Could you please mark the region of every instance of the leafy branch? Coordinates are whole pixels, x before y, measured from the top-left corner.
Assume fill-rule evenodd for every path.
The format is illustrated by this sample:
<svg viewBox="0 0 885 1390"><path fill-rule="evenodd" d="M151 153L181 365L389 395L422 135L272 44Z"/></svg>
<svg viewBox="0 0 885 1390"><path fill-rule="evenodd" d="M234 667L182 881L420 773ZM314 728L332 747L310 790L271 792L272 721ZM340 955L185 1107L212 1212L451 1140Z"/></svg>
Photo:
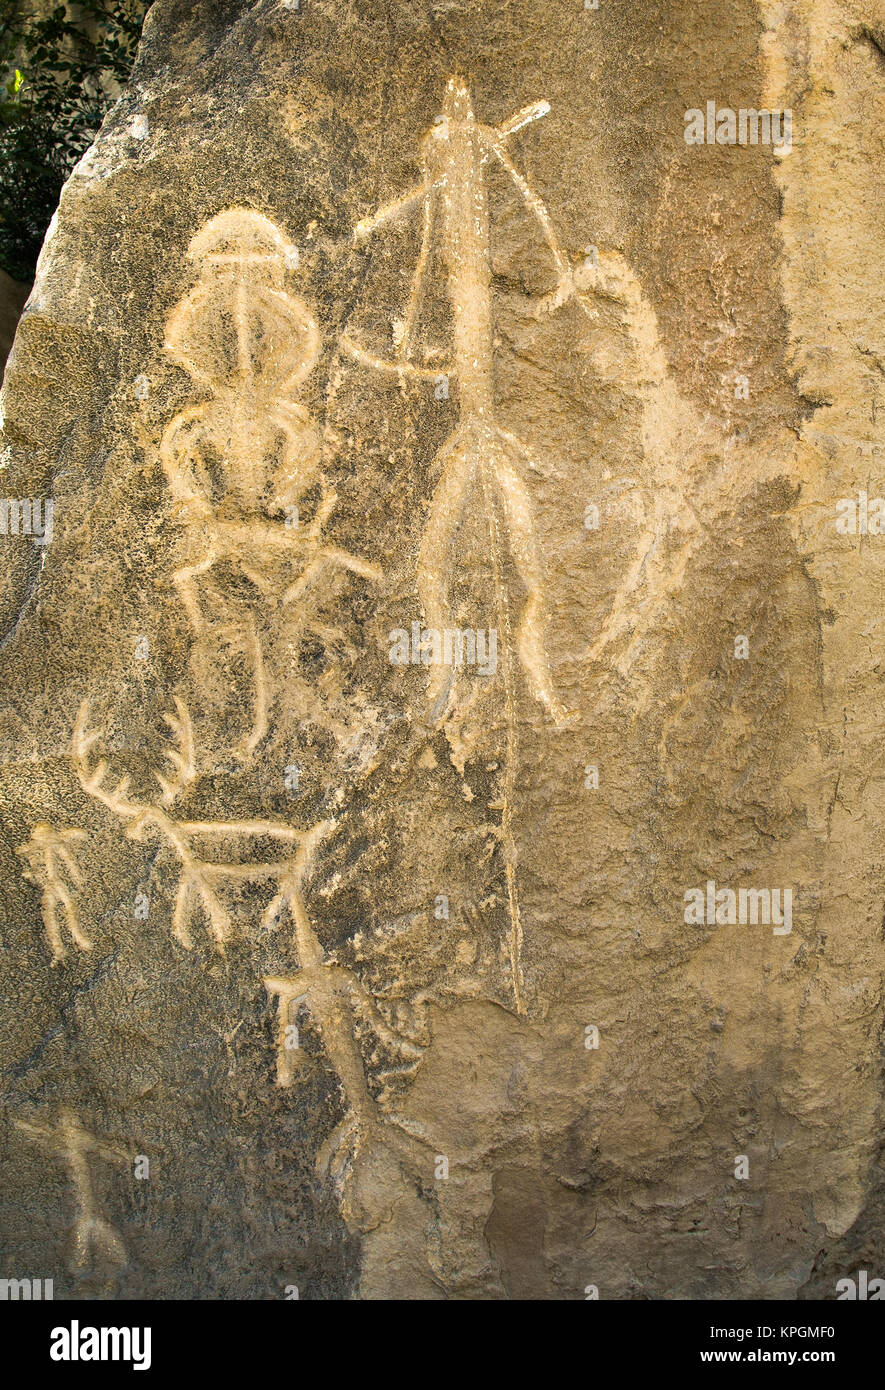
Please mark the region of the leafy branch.
<svg viewBox="0 0 885 1390"><path fill-rule="evenodd" d="M31 280L46 229L59 202L62 185L90 144L131 70L147 6L146 0L82 0L75 8L62 3L41 18L19 13L0 18L0 266L19 280Z"/></svg>

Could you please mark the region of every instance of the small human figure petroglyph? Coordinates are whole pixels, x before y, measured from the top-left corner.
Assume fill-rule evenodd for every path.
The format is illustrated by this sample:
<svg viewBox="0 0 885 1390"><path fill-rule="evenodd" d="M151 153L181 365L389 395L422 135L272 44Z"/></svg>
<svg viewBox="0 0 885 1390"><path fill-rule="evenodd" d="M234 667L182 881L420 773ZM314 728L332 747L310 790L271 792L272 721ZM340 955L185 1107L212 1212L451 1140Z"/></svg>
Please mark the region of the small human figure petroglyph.
<svg viewBox="0 0 885 1390"><path fill-rule="evenodd" d="M80 928L78 909L74 894L83 884L82 874L74 856L74 846L87 839L85 832L75 827L57 831L49 823L39 822L33 827L29 840L16 849L16 853L27 861L29 867L23 871L24 878L42 888L41 906L44 925L55 965L65 958L67 951L62 938L62 920L74 945L81 951L89 951L93 945Z"/></svg>
<svg viewBox="0 0 885 1390"><path fill-rule="evenodd" d="M14 1120L16 1127L60 1160L67 1168L76 1193L77 1207L69 1267L73 1273L81 1273L94 1268L97 1257L112 1266L121 1267L128 1263L123 1239L101 1212L94 1190L89 1164L90 1157L96 1157L113 1164L130 1161L132 1155L125 1150L91 1134L82 1126L76 1114L70 1108L62 1107L55 1126L21 1119Z"/></svg>

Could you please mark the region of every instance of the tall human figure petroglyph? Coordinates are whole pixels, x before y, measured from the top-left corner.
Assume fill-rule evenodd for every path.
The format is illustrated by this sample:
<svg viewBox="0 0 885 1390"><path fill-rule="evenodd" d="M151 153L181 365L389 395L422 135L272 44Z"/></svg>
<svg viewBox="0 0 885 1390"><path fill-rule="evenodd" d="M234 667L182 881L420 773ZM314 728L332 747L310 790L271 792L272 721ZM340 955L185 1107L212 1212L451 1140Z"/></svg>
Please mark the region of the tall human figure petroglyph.
<svg viewBox="0 0 885 1390"><path fill-rule="evenodd" d="M345 333L343 344L356 358L373 367L434 377L443 370L458 380L460 422L436 459L442 474L430 508L418 557L418 586L428 627L443 631L449 624L452 547L465 508L478 489L487 518L500 617L506 640L510 624L502 573L505 540L526 594L514 638L529 691L558 723L566 714L552 686L542 635L543 575L530 498L514 464L530 462L527 447L496 422L493 359L493 319L489 241L489 214L483 165L492 154L513 179L528 208L539 219L562 277L567 264L553 237L546 209L508 160L504 142L522 127L547 115L549 104L540 101L521 110L497 128L481 125L475 119L466 82L453 76L447 87L441 119L431 128L422 145L423 180L417 187L357 224L355 238L360 242L385 221L401 216L420 200L423 211L422 242L394 361L387 362L366 352ZM453 352L450 364L431 370L412 361L413 336L434 229L438 230L448 277L447 293L453 317ZM452 706L454 678L443 666L430 667L428 697L434 719L443 721ZM512 662L504 674L512 684Z"/></svg>
<svg viewBox="0 0 885 1390"><path fill-rule="evenodd" d="M210 219L191 240L187 257L198 265L199 282L173 309L166 327L165 350L210 396L176 414L160 443L160 458L176 505L175 520L186 530L188 557L172 578L191 626L198 639L229 639L241 645L251 670L251 722L236 751L248 759L267 733L277 680L260 625L283 620L290 646L308 632L324 641L335 635L314 616L323 585L334 572L348 572L372 583L381 580L380 567L323 541L322 531L337 502L322 478L322 440L310 413L296 394L320 360L320 331L304 300L286 291L284 276L298 265L298 251L268 218L247 208L232 208ZM319 699L306 681L289 672L286 694L308 718L320 715ZM300 514L302 501L312 491L319 494L309 521Z"/></svg>
<svg viewBox="0 0 885 1390"><path fill-rule="evenodd" d="M357 361L375 369L433 379L442 372L457 379L459 402L459 422L437 456L440 478L430 504L417 557L417 587L427 628L442 631L451 626L451 595L459 530L470 504L478 498L486 526L497 624L502 642L507 735L501 825L510 925L509 958L516 1010L523 1012L522 929L516 879L517 855L512 822L517 759L517 670L521 671L529 692L558 726L568 715L552 683L544 639L544 576L531 499L519 470L532 465L528 448L496 420L493 356L494 326L488 202L484 166L493 158L513 182L523 203L538 224L553 261L558 287L538 308L549 313L577 293L568 261L557 242L547 210L507 155L507 142L517 131L549 114L549 103L540 100L523 108L495 128L476 121L467 82L455 75L448 80L442 113L422 142L423 177L416 187L359 222L354 235L359 243L386 222L422 206L422 230L420 250L393 359L379 358L345 332L341 345ZM431 366L415 359L415 329L434 239L442 252L452 324L452 355L449 363ZM455 713L458 667L429 664L427 699L432 720L440 727ZM522 607L513 621L507 574L508 559L522 588Z"/></svg>

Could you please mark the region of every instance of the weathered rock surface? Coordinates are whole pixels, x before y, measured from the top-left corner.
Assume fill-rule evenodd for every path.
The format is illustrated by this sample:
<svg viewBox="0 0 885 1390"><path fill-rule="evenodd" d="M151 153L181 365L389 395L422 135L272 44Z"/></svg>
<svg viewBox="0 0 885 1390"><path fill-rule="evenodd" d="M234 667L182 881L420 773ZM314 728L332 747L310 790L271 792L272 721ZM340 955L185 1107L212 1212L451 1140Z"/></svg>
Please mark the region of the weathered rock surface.
<svg viewBox="0 0 885 1390"><path fill-rule="evenodd" d="M885 1277L880 1149L885 800L879 774L885 535L847 531L839 501L882 493L882 25L872 4L800 0L787 6L534 5L157 2L130 85L66 187L5 375L3 493L33 502L46 536L5 535L2 604L2 839L3 1275L55 1274L60 1296L322 1298L655 1298L834 1297L836 1281L863 1268ZM685 112L716 108L792 111L792 146L685 142ZM739 888L775 895L781 915L753 921Z"/></svg>

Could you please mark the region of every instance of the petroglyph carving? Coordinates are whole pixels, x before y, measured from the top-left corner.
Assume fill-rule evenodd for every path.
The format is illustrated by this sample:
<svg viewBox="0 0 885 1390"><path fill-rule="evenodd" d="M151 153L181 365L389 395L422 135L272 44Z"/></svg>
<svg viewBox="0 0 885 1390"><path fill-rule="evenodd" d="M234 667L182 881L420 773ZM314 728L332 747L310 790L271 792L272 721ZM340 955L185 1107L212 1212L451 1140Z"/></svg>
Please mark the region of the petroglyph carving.
<svg viewBox="0 0 885 1390"><path fill-rule="evenodd" d="M167 325L166 346L193 377L217 389L225 384L238 387L244 382L287 424L290 413L301 423L307 413L288 396L306 378L318 359L320 342L317 326L303 303L283 291L285 271L297 267L297 250L269 219L249 209L233 208L210 219L191 240L187 256L201 267L200 283L176 307ZM241 453L229 461L237 466L240 478L233 479L256 489L265 461Z"/></svg>
<svg viewBox="0 0 885 1390"><path fill-rule="evenodd" d="M551 685L542 633L542 571L530 499L515 466L530 463L528 450L516 437L496 424L493 384L493 326L488 208L483 167L490 155L497 159L515 184L527 208L539 222L558 274L557 306L575 291L568 263L555 238L546 208L510 162L504 144L517 130L549 113L546 101L528 106L494 129L475 121L468 88L459 77L448 82L442 117L429 131L422 145L423 180L416 187L356 225L355 238L361 242L384 222L397 218L420 202L423 210L422 240L408 302L397 336L395 359L388 361L366 351L346 333L341 343L354 358L378 369L435 377L441 370L458 378L460 422L436 459L442 473L430 508L418 559L418 585L428 628L442 630L451 626L449 592L454 561L452 551L460 521L471 498L479 492L487 519L501 625L506 642L510 627L506 592L501 574L505 540L526 594L516 633L516 646L529 689L558 723L566 714ZM432 368L412 361L414 332L434 231L438 234L448 275L447 291L453 318L453 354L450 361ZM453 703L454 674L440 665L430 668L428 698L434 718L443 722ZM539 308L550 308L554 300L548 297Z"/></svg>
<svg viewBox="0 0 885 1390"><path fill-rule="evenodd" d="M601 249L573 272L572 281L584 304L607 302L615 307L629 346L617 376L641 407L641 439L648 483L636 495L640 520L634 553L612 598L607 618L585 653L587 664L608 663L631 688L636 718L649 707L654 687L652 664L660 633L666 626L665 617L680 590L693 557L722 517L731 518L750 488L784 475L784 451L781 444L760 456L758 446L746 448L733 436L725 438L712 415L703 416L680 390L670 372L655 313L635 272L619 253Z"/></svg>
<svg viewBox="0 0 885 1390"><path fill-rule="evenodd" d="M387 1077L408 1075L420 1061L424 1051L392 1027L356 973L327 958L306 911L302 885L320 844L333 832L335 820L327 820L302 831L276 820L193 821L173 818L164 808L131 795L131 776L108 782L108 758L94 755L100 734L89 728L88 702L81 704L73 736L72 755L82 789L124 822L127 838L142 842L151 831L160 837L178 860L178 882L172 919L172 934L186 950L192 947L191 928L195 919L204 918L215 949L223 955L234 926L224 899L225 891L247 882L270 882L275 889L261 916L259 931L278 928L288 913L300 968L293 975L265 977L265 989L278 1003L277 1085L291 1086L303 1055L290 1045L294 1013L303 1001L317 1025L326 1052L342 1088L348 1113L320 1148L316 1170L332 1177L344 1197L345 1184L362 1146L379 1138L383 1125L385 1142L401 1163L417 1164L420 1147L428 1142L384 1106ZM368 1029L377 1047L369 1059L376 1060L380 1051L394 1060L392 1068L378 1070L379 1095L371 1090L358 1035ZM179 755L182 768L192 764L186 709L180 705L177 718L168 721L188 753ZM217 846L241 845L244 858L212 858ZM260 859L244 857L259 851L263 842L282 847L282 854ZM166 800L168 788L159 778Z"/></svg>
<svg viewBox="0 0 885 1390"><path fill-rule="evenodd" d="M61 1161L67 1168L76 1193L77 1207L69 1266L73 1273L82 1273L92 1270L99 1259L109 1266L122 1267L127 1264L126 1250L121 1236L103 1215L95 1195L89 1163L92 1156L113 1164L130 1161L131 1153L89 1133L72 1110L62 1107L55 1126L19 1119L14 1120L18 1129Z"/></svg>
<svg viewBox="0 0 885 1390"><path fill-rule="evenodd" d="M93 765L92 752L101 735L88 729L88 702L81 704L73 736L72 756L82 789L126 823L126 837L141 843L151 831L160 836L179 862L179 875L172 920L172 934L185 949L192 948L191 924L202 915L214 946L222 954L234 927L224 900L225 891L245 882L276 882L277 891L261 918L260 929L272 925L289 899L290 886L297 885L303 859L291 853L258 861L212 858L213 853L239 843L254 853L261 840L285 848L313 843L310 832L301 832L278 820L191 821L173 819L162 807L130 797L131 777L125 775L113 790L106 788L107 759L102 757ZM183 706L172 726L177 730L188 726ZM159 778L167 804L171 786Z"/></svg>
<svg viewBox="0 0 885 1390"><path fill-rule="evenodd" d="M281 977L265 977L264 984L271 997L278 1000L277 1076L277 1085L284 1088L291 1086L303 1057L298 1042L295 1020L298 1006L308 997L302 983L296 978L292 980Z"/></svg>
<svg viewBox="0 0 885 1390"><path fill-rule="evenodd" d="M74 846L87 838L84 831L74 828L57 831L49 823L41 822L34 826L28 841L17 849L16 853L27 861L29 867L23 870L23 877L42 888L41 906L44 925L55 965L65 958L67 951L62 938L62 925L66 928L73 944L81 951L91 950L92 943L81 930L75 893L82 885L82 875L74 855Z"/></svg>
<svg viewBox="0 0 885 1390"><path fill-rule="evenodd" d="M375 1038L402 1059L400 1069L414 1069L424 1052L390 1028L368 991L351 971L323 959L322 951L301 906L295 916L302 918L296 932L302 947L308 934L316 953L316 963L300 969L290 976L266 977L264 983L269 995L278 1001L277 1085L291 1087L301 1062L300 1050L289 1047L294 1010L304 1002L319 1030L325 1052L337 1076L348 1112L320 1147L316 1161L316 1173L330 1177L342 1191L351 1167L364 1147L387 1143L401 1162L416 1170L424 1150L432 1150L431 1140L387 1107L382 1094L376 1098L369 1086L363 1054L355 1035L355 1024L366 1020Z"/></svg>
<svg viewBox="0 0 885 1390"><path fill-rule="evenodd" d="M266 734L274 684L259 631L257 611L287 618L290 643L307 631L328 639L328 631L312 621L311 612L319 599L321 582L338 569L377 583L382 575L378 566L322 541L322 531L337 501L321 479L322 440L307 408L292 396L317 364L320 352L320 332L304 301L284 291L284 274L297 265L297 251L267 217L239 207L213 217L192 239L187 256L199 266L199 282L171 312L164 348L212 396L180 412L167 427L160 446L161 461L176 505L175 518L188 534L189 559L172 576L194 634L228 640L241 646L252 671L252 724L237 750L249 757ZM287 694L315 716L318 703L305 682L288 681ZM313 518L305 522L299 518L299 503L314 488L320 491ZM245 580L247 597L236 595ZM235 583L224 583L224 568Z"/></svg>
<svg viewBox="0 0 885 1390"><path fill-rule="evenodd" d="M458 379L460 422L437 456L440 479L430 505L417 559L417 583L427 628L441 631L452 626L450 593L455 570L458 532L469 504L478 496L486 522L498 629L502 640L507 734L501 833L505 862L510 923L510 966L516 1007L522 1012L522 930L516 880L517 852L511 823L517 758L514 646L529 690L558 725L568 716L552 685L543 638L543 574L530 497L518 469L531 464L529 452L519 439L496 422L493 375L493 323L488 203L483 168L490 158L497 161L515 185L527 210L536 219L553 260L558 287L535 306L538 313L550 312L580 292L567 259L559 246L546 208L511 162L505 144L519 129L545 116L550 108L544 100L525 107L496 128L476 122L466 82L453 76L447 86L442 115L422 142L423 179L418 186L357 224L355 240L364 241L376 228L421 204L423 225L421 244L405 314L395 333L396 352L391 361L371 353L345 333L342 346L356 360L373 368L427 377L446 371ZM452 359L441 365L413 361L415 328L434 235L438 237L447 273L447 292L453 323ZM428 667L428 701L432 719L442 726L458 712L455 697L460 668L439 663ZM505 564L509 555L524 595L513 638Z"/></svg>
<svg viewBox="0 0 885 1390"><path fill-rule="evenodd" d="M268 910L269 915L287 906L292 917L299 969L291 975L265 978L264 983L270 997L278 1001L277 1085L290 1087L299 1067L299 1052L289 1046L294 1008L305 1002L321 1033L324 1049L338 1077L349 1112L320 1148L316 1171L329 1174L340 1185L351 1161L356 1159L363 1143L380 1140L383 1125L386 1139L402 1161L413 1161L423 1137L408 1130L399 1116L384 1111L368 1086L364 1059L356 1035L359 1024L367 1025L376 1041L394 1052L403 1066L414 1067L424 1052L390 1027L368 990L352 971L327 958L306 912L301 890L303 874L317 845L333 830L334 822L323 822L305 836L285 878L281 880L279 896Z"/></svg>
<svg viewBox="0 0 885 1390"><path fill-rule="evenodd" d="M167 808L171 807L179 793L192 781L196 774L192 725L187 707L179 697L174 696L177 715L166 712L163 717L177 741L178 747L168 747L163 754L171 764L175 775L170 779L155 771L154 775L161 788L160 804Z"/></svg>
<svg viewBox="0 0 885 1390"><path fill-rule="evenodd" d="M654 481L654 503L644 509L643 523L634 558L615 593L608 616L586 657L596 662L610 646L629 633L631 638L615 665L623 677L630 671L642 636L679 588L692 548L691 542L703 530L688 492L685 468L686 441L680 449L677 438L680 428L696 438L700 424L672 381L659 335L657 317L630 265L616 252L602 251L591 261L587 260L574 274L574 282L586 296L595 295L618 306L633 358L627 365L629 377L642 399L642 444ZM675 552L667 537L678 520L680 531Z"/></svg>

